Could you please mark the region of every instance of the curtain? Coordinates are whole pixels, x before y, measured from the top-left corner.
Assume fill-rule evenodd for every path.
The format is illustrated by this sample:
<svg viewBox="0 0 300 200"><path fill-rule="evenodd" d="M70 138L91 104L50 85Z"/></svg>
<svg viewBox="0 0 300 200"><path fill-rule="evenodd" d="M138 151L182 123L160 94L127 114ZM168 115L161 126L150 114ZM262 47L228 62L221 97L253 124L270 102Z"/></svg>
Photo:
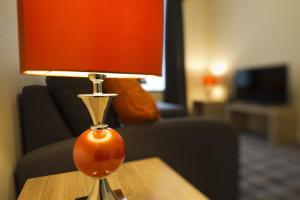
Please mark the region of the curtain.
<svg viewBox="0 0 300 200"><path fill-rule="evenodd" d="M167 0L166 19L166 41L165 48L166 50L165 54L166 64L165 68L166 72L166 86L164 94L164 101L166 102L178 104L182 105L186 107L186 90L185 79L184 58L183 35L182 3L182 0Z"/></svg>

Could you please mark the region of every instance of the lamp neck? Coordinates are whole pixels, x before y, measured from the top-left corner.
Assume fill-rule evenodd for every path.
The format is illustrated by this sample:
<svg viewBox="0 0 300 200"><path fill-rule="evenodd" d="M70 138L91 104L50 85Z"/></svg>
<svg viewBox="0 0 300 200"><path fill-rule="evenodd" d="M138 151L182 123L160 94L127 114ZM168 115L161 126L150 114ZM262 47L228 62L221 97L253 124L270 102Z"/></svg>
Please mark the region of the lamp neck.
<svg viewBox="0 0 300 200"><path fill-rule="evenodd" d="M103 93L102 85L103 81L99 82L93 82L93 94L99 94Z"/></svg>
<svg viewBox="0 0 300 200"><path fill-rule="evenodd" d="M93 85L93 94L83 94L77 95L80 97L87 108L91 116L93 123L91 127L92 130L99 130L104 129L108 127L104 122L107 111L110 104L112 100L116 95L117 94L104 94L102 90L102 85L104 80L106 76L102 74L89 74L88 78L89 77L90 81L92 81Z"/></svg>
<svg viewBox="0 0 300 200"><path fill-rule="evenodd" d="M93 88L93 94L102 94L103 92L102 85L103 87L103 82L106 77L106 75L102 74L91 73L88 77L91 82L92 80Z"/></svg>

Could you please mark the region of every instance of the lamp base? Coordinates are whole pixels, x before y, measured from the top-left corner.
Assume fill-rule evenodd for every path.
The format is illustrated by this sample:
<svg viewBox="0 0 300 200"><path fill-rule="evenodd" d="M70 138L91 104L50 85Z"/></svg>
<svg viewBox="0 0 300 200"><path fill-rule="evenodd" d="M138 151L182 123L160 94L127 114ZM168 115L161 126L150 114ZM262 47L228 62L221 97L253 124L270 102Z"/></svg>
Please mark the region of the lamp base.
<svg viewBox="0 0 300 200"><path fill-rule="evenodd" d="M110 187L106 178L102 178L104 179L96 180L90 194L89 195L89 196L77 198L74 200L126 200L121 190L117 190L113 191Z"/></svg>
<svg viewBox="0 0 300 200"><path fill-rule="evenodd" d="M115 195L116 193L116 195L118 199L119 200L126 200L126 198L121 190L115 190L113 191ZM87 200L88 198L88 196L83 197L77 198L74 200Z"/></svg>

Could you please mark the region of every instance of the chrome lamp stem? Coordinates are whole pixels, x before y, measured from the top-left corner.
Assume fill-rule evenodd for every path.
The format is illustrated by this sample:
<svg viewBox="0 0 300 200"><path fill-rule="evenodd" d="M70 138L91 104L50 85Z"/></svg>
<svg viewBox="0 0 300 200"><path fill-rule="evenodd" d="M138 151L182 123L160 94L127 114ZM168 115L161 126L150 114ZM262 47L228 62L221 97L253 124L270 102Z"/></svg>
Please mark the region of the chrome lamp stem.
<svg viewBox="0 0 300 200"><path fill-rule="evenodd" d="M92 191L87 200L118 200L118 198L114 193L110 187L106 178L98 180L96 180L94 185Z"/></svg>
<svg viewBox="0 0 300 200"><path fill-rule="evenodd" d="M93 94L79 94L78 97L81 98L88 110L91 116L93 123L91 127L92 130L99 130L104 129L108 127L104 122L107 111L110 104L112 100L118 94L104 94L102 88L102 84L106 76L102 74L98 74L92 73L94 74L89 74L89 78L93 84ZM120 200L114 193L110 187L108 183L106 178L101 179L97 179L90 194L87 199L90 200Z"/></svg>

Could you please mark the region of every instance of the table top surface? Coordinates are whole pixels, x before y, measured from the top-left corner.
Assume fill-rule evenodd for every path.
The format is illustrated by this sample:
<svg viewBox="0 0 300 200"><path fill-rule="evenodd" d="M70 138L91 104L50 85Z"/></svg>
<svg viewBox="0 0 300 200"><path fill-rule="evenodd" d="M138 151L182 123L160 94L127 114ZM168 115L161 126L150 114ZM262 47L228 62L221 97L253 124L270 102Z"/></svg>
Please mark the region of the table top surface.
<svg viewBox="0 0 300 200"><path fill-rule="evenodd" d="M200 192L165 163L158 158L150 158L144 160L134 161L123 164L117 171L108 177L108 180L112 189L121 189L128 200L172 200L176 199L193 200L208 200L208 198ZM77 171L76 172L72 172L35 178L27 180L19 197L18 200L27 200L31 199L40 200L73 200L76 198L88 195L94 182L94 180Z"/></svg>

